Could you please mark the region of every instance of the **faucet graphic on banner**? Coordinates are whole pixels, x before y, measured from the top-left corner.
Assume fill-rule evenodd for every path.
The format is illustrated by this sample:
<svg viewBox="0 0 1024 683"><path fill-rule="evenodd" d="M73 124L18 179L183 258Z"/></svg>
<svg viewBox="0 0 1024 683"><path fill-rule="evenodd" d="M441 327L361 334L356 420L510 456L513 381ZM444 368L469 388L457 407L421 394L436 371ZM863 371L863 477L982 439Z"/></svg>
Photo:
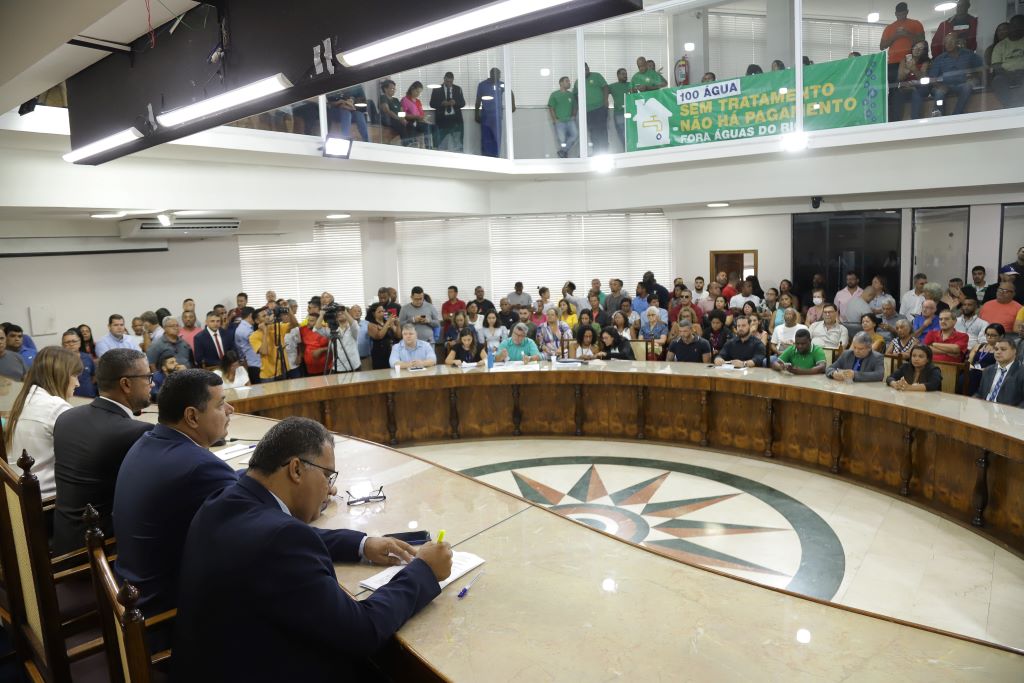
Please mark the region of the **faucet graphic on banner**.
<svg viewBox="0 0 1024 683"><path fill-rule="evenodd" d="M669 126L669 118L672 112L658 100L653 98L637 102L636 114L634 119L637 127L637 148L664 146L670 144Z"/></svg>

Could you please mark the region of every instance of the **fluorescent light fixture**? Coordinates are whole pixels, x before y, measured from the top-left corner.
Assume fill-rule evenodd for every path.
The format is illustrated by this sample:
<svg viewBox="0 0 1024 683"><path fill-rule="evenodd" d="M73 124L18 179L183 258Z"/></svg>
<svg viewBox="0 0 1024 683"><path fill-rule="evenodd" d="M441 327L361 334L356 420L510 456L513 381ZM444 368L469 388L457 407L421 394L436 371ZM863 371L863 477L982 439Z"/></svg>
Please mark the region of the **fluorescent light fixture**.
<svg viewBox="0 0 1024 683"><path fill-rule="evenodd" d="M615 170L615 160L611 155L605 154L601 154L591 158L591 170L603 173L609 172Z"/></svg>
<svg viewBox="0 0 1024 683"><path fill-rule="evenodd" d="M786 87L781 87L778 89L778 93L783 95L788 94L788 88Z"/></svg>
<svg viewBox="0 0 1024 683"><path fill-rule="evenodd" d="M126 216L126 211L116 211L118 212L90 214L90 217L96 219L105 219L122 218Z"/></svg>
<svg viewBox="0 0 1024 683"><path fill-rule="evenodd" d="M456 36L476 31L485 27L504 23L525 15L566 4L572 0L503 0L438 21L352 50L340 52L336 57L346 67L354 67L400 53L405 53L420 47Z"/></svg>
<svg viewBox="0 0 1024 683"><path fill-rule="evenodd" d="M808 137L806 133L800 132L784 134L781 138L782 146L785 151L794 152L802 151L808 147Z"/></svg>
<svg viewBox="0 0 1024 683"><path fill-rule="evenodd" d="M806 644L811 641L811 635L810 630L803 628L797 630L796 639L799 643Z"/></svg>
<svg viewBox="0 0 1024 683"><path fill-rule="evenodd" d="M611 593L617 592L618 584L613 578L607 578L602 581L601 586L604 591Z"/></svg>
<svg viewBox="0 0 1024 683"><path fill-rule="evenodd" d="M714 202L706 204L708 208L725 208L730 206L730 204L726 202Z"/></svg>
<svg viewBox="0 0 1024 683"><path fill-rule="evenodd" d="M684 50L688 52L691 52L695 50L695 44L692 42L686 42L684 45Z"/></svg>
<svg viewBox="0 0 1024 683"><path fill-rule="evenodd" d="M329 137L325 139L324 150L324 156L348 158L351 150L351 140L337 137Z"/></svg>
<svg viewBox="0 0 1024 683"><path fill-rule="evenodd" d="M551 69L546 67L540 69L540 73L541 77L550 77L551 73Z"/></svg>
<svg viewBox="0 0 1024 683"><path fill-rule="evenodd" d="M920 86L921 85L926 85L930 84L930 78L928 77L923 77L919 79Z"/></svg>
<svg viewBox="0 0 1024 683"><path fill-rule="evenodd" d="M406 116L406 112L402 111L400 112L398 112L397 115L400 118L405 118Z"/></svg>
<svg viewBox="0 0 1024 683"><path fill-rule="evenodd" d="M872 12L867 15L867 22L872 23L877 23L880 19L880 14L877 12Z"/></svg>
<svg viewBox="0 0 1024 683"><path fill-rule="evenodd" d="M357 103L354 105L358 108L367 108L368 104L365 102L359 102L361 103Z"/></svg>
<svg viewBox="0 0 1024 683"><path fill-rule="evenodd" d="M956 2L945 2L935 5L934 10L937 12L945 12L956 8Z"/></svg>
<svg viewBox="0 0 1024 683"><path fill-rule="evenodd" d="M292 84L281 73L195 103L158 115L157 120L161 126L174 126L217 113L289 88Z"/></svg>
<svg viewBox="0 0 1024 683"><path fill-rule="evenodd" d="M632 114L629 112L625 112L624 114L624 118L627 119L628 119L632 118Z"/></svg>
<svg viewBox="0 0 1024 683"><path fill-rule="evenodd" d="M484 95L479 98L483 101L490 101L494 99L494 97L490 95ZM401 115L401 114L402 113L398 114Z"/></svg>
<svg viewBox="0 0 1024 683"><path fill-rule="evenodd" d="M335 214L330 214L326 216L327 219L332 220L339 220L346 219L351 217L351 215L346 213L339 213Z"/></svg>
<svg viewBox="0 0 1024 683"><path fill-rule="evenodd" d="M214 212L206 210L183 210L179 211L173 211L174 216L179 217L188 217L201 216L209 214Z"/></svg>
<svg viewBox="0 0 1024 683"><path fill-rule="evenodd" d="M62 157L66 162L73 163L140 139L144 136L137 128L131 127L73 150Z"/></svg>
<svg viewBox="0 0 1024 683"><path fill-rule="evenodd" d="M432 89L430 90L437 89L438 89L442 86L439 84L429 84L425 87L428 89Z"/></svg>
<svg viewBox="0 0 1024 683"><path fill-rule="evenodd" d="M166 214L162 213L156 216L161 226L166 227L170 227L173 222L173 218Z"/></svg>
<svg viewBox="0 0 1024 683"><path fill-rule="evenodd" d="M123 213L127 216L142 215L150 215L162 213L166 210L159 208L157 209L126 210L125 209Z"/></svg>

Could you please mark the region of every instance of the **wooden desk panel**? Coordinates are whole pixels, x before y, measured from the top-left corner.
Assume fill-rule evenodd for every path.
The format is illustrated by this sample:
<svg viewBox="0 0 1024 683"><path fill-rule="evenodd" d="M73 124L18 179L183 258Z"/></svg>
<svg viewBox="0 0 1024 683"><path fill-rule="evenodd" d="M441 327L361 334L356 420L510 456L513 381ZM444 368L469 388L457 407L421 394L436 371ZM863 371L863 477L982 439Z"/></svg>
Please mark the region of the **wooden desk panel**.
<svg viewBox="0 0 1024 683"><path fill-rule="evenodd" d="M331 429L383 444L405 444L459 438L494 438L540 436L630 438L739 451L843 476L948 515L1024 553L1024 410L994 405L957 395L898 393L879 383L842 383L815 376L797 378L762 369L723 372L697 364L615 362L554 371L548 363L531 372L488 372L482 368L466 371L437 367L421 373L378 371L283 382L254 387L231 399L237 410L278 418L295 414L321 419Z"/></svg>

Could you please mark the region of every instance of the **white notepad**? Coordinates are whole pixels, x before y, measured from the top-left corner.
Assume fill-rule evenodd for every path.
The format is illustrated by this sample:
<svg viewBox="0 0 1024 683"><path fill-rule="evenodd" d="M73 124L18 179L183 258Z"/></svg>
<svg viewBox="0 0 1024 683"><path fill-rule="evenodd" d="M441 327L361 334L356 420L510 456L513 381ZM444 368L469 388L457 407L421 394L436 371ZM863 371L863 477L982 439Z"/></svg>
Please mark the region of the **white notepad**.
<svg viewBox="0 0 1024 683"><path fill-rule="evenodd" d="M442 590L451 583L464 576L469 572L483 564L485 560L471 553L454 551L453 556L452 574L446 579L438 584ZM374 591L385 585L399 572L403 569L404 565L390 567L360 582L360 586Z"/></svg>
<svg viewBox="0 0 1024 683"><path fill-rule="evenodd" d="M214 452L220 459L226 461L252 452L255 448L255 444L237 444L224 448Z"/></svg>

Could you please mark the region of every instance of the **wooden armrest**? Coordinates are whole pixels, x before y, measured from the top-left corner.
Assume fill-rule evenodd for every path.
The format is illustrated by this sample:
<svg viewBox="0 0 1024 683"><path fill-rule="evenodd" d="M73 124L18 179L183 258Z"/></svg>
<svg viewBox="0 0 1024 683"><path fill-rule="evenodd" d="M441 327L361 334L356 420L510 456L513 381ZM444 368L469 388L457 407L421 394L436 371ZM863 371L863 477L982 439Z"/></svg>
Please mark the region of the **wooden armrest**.
<svg viewBox="0 0 1024 683"><path fill-rule="evenodd" d="M151 664L155 665L161 663L170 659L173 652L169 649L155 653L151 658Z"/></svg>
<svg viewBox="0 0 1024 683"><path fill-rule="evenodd" d="M176 607L153 616L145 618L145 627L148 628L170 620L176 618L177 612Z"/></svg>
<svg viewBox="0 0 1024 683"><path fill-rule="evenodd" d="M54 510L56 504L56 500L55 496L50 496L41 500L42 506L44 512L48 512Z"/></svg>
<svg viewBox="0 0 1024 683"><path fill-rule="evenodd" d="M70 661L74 662L103 650L103 640L101 636L94 639L73 647L68 650L68 657Z"/></svg>
<svg viewBox="0 0 1024 683"><path fill-rule="evenodd" d="M68 580L79 577L81 575L89 575L90 571L90 565L86 564L69 569L55 572L53 576L54 583L61 583Z"/></svg>
<svg viewBox="0 0 1024 683"><path fill-rule="evenodd" d="M83 547L62 555L51 558L51 566L55 566L61 564L74 560L80 560L86 563L88 562L88 552L87 548ZM116 538L104 539L104 546L108 548L116 544Z"/></svg>

